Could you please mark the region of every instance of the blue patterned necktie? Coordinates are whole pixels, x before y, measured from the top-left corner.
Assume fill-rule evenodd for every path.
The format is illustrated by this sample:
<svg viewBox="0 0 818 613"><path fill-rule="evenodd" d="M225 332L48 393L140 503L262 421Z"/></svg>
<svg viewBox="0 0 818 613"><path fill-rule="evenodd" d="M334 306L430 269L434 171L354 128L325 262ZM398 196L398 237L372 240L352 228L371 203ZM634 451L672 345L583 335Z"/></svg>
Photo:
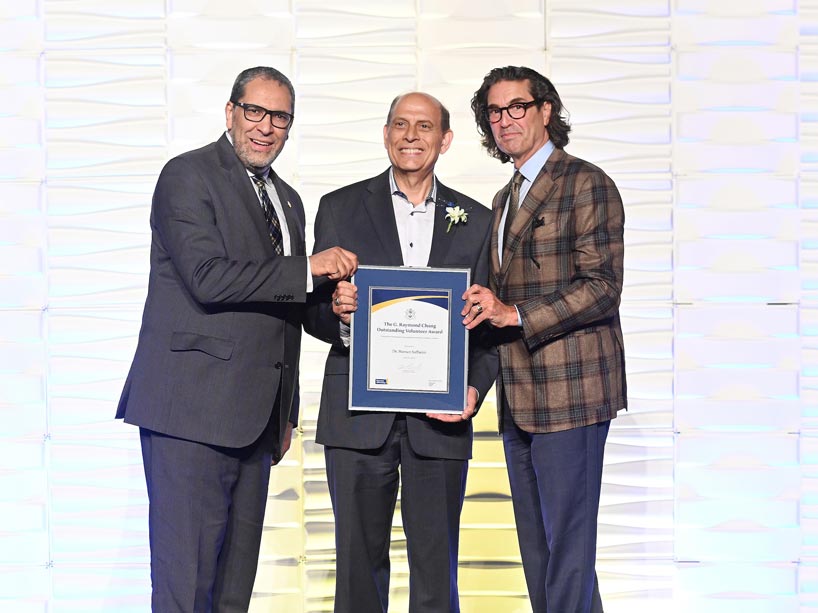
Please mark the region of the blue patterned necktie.
<svg viewBox="0 0 818 613"><path fill-rule="evenodd" d="M254 175L252 178L257 188L261 205L267 225L269 234L274 250L277 255L283 255L283 237L280 223L274 207L268 195L264 178Z"/></svg>

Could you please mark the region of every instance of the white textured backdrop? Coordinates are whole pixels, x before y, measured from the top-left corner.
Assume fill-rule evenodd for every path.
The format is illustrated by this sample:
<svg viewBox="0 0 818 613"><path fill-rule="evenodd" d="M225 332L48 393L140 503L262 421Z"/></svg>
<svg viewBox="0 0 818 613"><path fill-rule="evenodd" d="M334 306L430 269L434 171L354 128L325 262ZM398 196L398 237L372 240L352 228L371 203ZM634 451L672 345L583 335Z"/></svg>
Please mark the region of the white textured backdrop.
<svg viewBox="0 0 818 613"><path fill-rule="evenodd" d="M605 168L622 190L626 208L626 270L623 303L631 410L616 420L608 442L600 518L599 575L608 612L785 613L818 609L818 0L467 0L243 0L0 0L0 412L0 609L16 613L144 612L149 608L146 499L136 430L111 420L134 346L147 282L150 196L159 169L170 156L216 139L224 127L223 108L236 72L251 65L272 64L291 76L297 91L295 128L275 168L301 192L311 221L321 194L386 168L381 132L388 104L397 93L420 88L441 98L452 112L455 143L437 167L445 182L487 203L511 172L480 150L468 100L489 68L507 64L527 64L553 78L575 125L569 150ZM303 425L297 444L271 482L265 537L252 611L330 612L334 562L332 520L320 447L312 442L325 346L307 337L302 364ZM528 610L493 405L481 412L463 519L460 581L464 613ZM407 570L399 516L395 516L392 601L396 612L406 610Z"/></svg>

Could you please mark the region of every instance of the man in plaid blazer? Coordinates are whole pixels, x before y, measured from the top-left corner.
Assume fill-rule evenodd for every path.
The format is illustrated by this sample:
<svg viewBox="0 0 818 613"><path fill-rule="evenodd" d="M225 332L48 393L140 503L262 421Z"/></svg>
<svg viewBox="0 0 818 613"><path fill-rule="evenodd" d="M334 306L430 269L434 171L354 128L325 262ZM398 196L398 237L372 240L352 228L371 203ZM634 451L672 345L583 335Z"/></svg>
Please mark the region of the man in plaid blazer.
<svg viewBox="0 0 818 613"><path fill-rule="evenodd" d="M623 277L623 206L616 186L604 172L592 164L565 153L570 126L562 116L562 103L551 81L525 66L492 69L472 99L472 108L487 151L503 162L512 161L516 171L511 182L494 196L489 288L474 285L466 292L463 313L468 328L488 320L496 330L502 372L497 385L499 422L503 438L519 541L529 595L535 613L595 613L603 611L595 574L597 523L604 447L610 422L627 403L622 333L618 311Z"/></svg>

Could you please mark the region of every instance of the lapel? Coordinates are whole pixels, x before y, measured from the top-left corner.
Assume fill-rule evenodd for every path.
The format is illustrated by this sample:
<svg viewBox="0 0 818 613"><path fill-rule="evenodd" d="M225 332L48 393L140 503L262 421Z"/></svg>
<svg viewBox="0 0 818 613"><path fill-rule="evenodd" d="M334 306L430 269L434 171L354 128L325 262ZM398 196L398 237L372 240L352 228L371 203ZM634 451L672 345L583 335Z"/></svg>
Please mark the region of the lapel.
<svg viewBox="0 0 818 613"><path fill-rule="evenodd" d="M512 224L507 234L508 240L503 247L503 263L499 268L498 283L501 283L507 273L514 255L521 247L525 233L531 224L533 219L538 216L540 211L549 206L552 197L557 190L557 179L561 176L565 154L562 149L555 149L535 179L513 220ZM496 225L492 242L496 242L496 231L499 226L499 220L508 195L508 186L502 190L504 196L499 203L499 211L495 200L495 209ZM494 252L498 251L495 243Z"/></svg>
<svg viewBox="0 0 818 613"><path fill-rule="evenodd" d="M271 167L270 174L285 216L290 240L291 251L292 255L305 255L305 239L301 231L301 224L297 214L296 209L294 209L283 182Z"/></svg>
<svg viewBox="0 0 818 613"><path fill-rule="evenodd" d="M388 170L375 177L368 183L363 205L373 226L375 239L379 241L391 265L404 265L400 246L400 242L392 204Z"/></svg>
<svg viewBox="0 0 818 613"><path fill-rule="evenodd" d="M269 236L263 212L259 203L258 196L245 168L241 163L227 137L223 134L216 144L216 148L220 162L226 177L234 192L239 195L238 200L251 220L253 228L250 232L255 233L263 246L267 255L273 255L273 248Z"/></svg>
<svg viewBox="0 0 818 613"><path fill-rule="evenodd" d="M429 258L427 265L431 267L440 267L446 264L448 253L452 244L456 237L457 229L454 225L447 234L448 222L445 218L446 214L446 207L458 205L457 201L453 193L438 180L437 187L436 200L434 204L434 219L433 234Z"/></svg>

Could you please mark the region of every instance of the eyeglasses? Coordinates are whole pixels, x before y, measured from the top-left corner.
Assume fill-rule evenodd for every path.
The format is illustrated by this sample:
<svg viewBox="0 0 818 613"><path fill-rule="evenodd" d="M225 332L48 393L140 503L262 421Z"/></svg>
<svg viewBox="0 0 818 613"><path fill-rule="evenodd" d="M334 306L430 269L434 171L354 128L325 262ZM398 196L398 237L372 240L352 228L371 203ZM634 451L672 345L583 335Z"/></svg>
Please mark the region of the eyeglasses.
<svg viewBox="0 0 818 613"><path fill-rule="evenodd" d="M509 117L513 119L522 119L530 107L536 105L541 104L543 101L535 99L524 103L514 103L504 107L491 107L484 110L485 114L490 123L496 123L500 121L502 116L502 112L506 111Z"/></svg>
<svg viewBox="0 0 818 613"><path fill-rule="evenodd" d="M257 105L243 103L230 100L234 105L243 109L244 116L246 120L256 123L261 122L269 114L273 126L280 129L286 129L292 122L294 115L285 111L269 110Z"/></svg>

